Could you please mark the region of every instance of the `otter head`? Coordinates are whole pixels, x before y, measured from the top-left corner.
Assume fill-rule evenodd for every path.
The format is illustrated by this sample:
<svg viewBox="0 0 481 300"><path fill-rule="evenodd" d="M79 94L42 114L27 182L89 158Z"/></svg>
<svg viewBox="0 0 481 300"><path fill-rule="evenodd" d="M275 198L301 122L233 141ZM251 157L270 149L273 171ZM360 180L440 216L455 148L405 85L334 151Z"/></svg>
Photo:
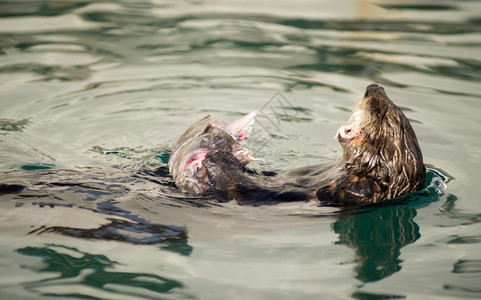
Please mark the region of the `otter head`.
<svg viewBox="0 0 481 300"><path fill-rule="evenodd" d="M403 112L390 100L382 87L376 84L371 84L367 88L363 98L359 100L353 111L351 118L346 125L340 127L337 133L337 137L343 148L343 176L331 184L331 191L339 201L350 202L376 202L393 198L416 191L424 186L425 170L421 151L414 130Z"/></svg>

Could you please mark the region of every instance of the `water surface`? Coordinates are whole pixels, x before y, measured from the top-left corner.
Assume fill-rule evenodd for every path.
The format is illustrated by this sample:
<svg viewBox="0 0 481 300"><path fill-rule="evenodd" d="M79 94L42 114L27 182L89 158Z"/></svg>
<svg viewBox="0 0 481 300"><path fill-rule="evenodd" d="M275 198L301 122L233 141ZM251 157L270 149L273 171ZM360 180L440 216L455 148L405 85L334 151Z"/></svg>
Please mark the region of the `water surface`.
<svg viewBox="0 0 481 300"><path fill-rule="evenodd" d="M254 1L11 1L0 2L0 166L2 181L36 184L30 190L0 195L0 250L0 294L2 299L379 299L389 298L440 299L481 298L481 210L479 204L481 168L481 88L481 1L279 1L275 3ZM189 198L176 192L164 169L172 145L189 124L211 112L228 121L254 110L262 111L249 146L260 159L253 168L282 169L332 161L342 153L332 135L347 120L355 99L362 95L367 84L379 82L412 122L429 168L427 187L416 195L389 205L342 212L310 203L255 207Z"/></svg>

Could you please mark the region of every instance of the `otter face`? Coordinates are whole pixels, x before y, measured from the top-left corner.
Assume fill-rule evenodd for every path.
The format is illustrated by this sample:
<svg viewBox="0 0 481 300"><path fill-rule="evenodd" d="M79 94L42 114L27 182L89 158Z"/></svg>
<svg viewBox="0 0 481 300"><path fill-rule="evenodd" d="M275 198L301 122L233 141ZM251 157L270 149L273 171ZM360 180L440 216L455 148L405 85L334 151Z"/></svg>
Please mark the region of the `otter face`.
<svg viewBox="0 0 481 300"><path fill-rule="evenodd" d="M376 84L371 84L367 88L363 97L356 105L349 121L337 131L337 137L344 150L343 157L343 163L346 173L343 179L333 185L334 192L342 192L342 197L353 197L362 202L376 202L382 200L394 198L417 190L423 187L425 174L422 155L414 130L404 114L389 98L382 87Z"/></svg>

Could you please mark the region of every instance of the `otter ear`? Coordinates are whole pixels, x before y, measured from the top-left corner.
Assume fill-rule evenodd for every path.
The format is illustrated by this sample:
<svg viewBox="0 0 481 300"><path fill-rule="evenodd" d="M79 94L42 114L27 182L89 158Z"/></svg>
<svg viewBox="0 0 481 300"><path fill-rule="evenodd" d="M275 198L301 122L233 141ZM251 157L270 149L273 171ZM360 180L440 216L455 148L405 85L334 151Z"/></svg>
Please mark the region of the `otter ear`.
<svg viewBox="0 0 481 300"><path fill-rule="evenodd" d="M250 113L242 118L235 121L226 126L226 131L230 134L236 139L238 140L242 140L247 139L253 128L257 111L256 113L255 111Z"/></svg>

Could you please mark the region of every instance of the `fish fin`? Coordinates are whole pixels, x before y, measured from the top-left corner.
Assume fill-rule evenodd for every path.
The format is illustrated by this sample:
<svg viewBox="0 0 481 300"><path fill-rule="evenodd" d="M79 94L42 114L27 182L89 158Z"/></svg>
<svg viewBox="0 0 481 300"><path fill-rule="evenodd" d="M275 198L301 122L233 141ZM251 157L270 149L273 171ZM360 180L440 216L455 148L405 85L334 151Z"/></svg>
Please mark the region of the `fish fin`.
<svg viewBox="0 0 481 300"><path fill-rule="evenodd" d="M257 112L255 111L254 111L239 119L231 123L226 127L226 131L230 134L237 140L243 140L247 139L251 132L253 128Z"/></svg>

